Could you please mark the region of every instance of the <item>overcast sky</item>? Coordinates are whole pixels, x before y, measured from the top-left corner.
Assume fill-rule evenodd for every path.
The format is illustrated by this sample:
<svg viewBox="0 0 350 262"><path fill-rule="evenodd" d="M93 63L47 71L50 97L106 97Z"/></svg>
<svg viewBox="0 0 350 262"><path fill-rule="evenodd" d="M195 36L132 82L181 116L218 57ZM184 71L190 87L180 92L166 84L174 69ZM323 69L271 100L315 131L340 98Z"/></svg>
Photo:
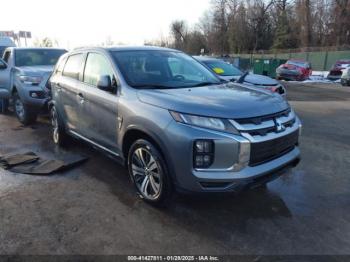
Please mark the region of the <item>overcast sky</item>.
<svg viewBox="0 0 350 262"><path fill-rule="evenodd" d="M71 48L83 45L89 45L100 44L105 41L107 37L111 37L112 40L117 43L121 42L133 45L140 45L144 43L144 40L150 40L158 38L162 35L168 35L170 22L177 19L185 19L190 25L195 24L202 15L209 7L209 0L96 0L21 0L1 1L1 14L0 31L7 30L25 30L32 32L33 38L37 37L40 38L47 36L58 40L60 45L67 48Z"/></svg>

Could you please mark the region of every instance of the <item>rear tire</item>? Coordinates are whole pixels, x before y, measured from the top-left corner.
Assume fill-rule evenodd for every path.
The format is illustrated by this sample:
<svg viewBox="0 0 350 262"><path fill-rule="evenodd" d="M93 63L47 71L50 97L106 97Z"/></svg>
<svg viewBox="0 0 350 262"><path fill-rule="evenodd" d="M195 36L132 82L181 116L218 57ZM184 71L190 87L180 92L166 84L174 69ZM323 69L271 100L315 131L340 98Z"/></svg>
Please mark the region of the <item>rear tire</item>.
<svg viewBox="0 0 350 262"><path fill-rule="evenodd" d="M21 123L24 125L29 125L35 122L37 118L37 113L32 111L28 106L24 104L17 93L15 93L13 97L14 109L15 114L19 121Z"/></svg>
<svg viewBox="0 0 350 262"><path fill-rule="evenodd" d="M167 165L158 149L150 142L144 139L140 139L133 143L129 151L128 158L128 170L132 181L139 195L144 201L153 205L162 207L166 206L172 197L173 191L171 180L168 171Z"/></svg>
<svg viewBox="0 0 350 262"><path fill-rule="evenodd" d="M67 133L65 132L65 128L57 111L55 107L56 106L52 106L50 113L52 128L52 135L53 141L56 145L60 146L64 146L67 145L68 137Z"/></svg>
<svg viewBox="0 0 350 262"><path fill-rule="evenodd" d="M8 110L8 99L0 99L0 113L5 114Z"/></svg>

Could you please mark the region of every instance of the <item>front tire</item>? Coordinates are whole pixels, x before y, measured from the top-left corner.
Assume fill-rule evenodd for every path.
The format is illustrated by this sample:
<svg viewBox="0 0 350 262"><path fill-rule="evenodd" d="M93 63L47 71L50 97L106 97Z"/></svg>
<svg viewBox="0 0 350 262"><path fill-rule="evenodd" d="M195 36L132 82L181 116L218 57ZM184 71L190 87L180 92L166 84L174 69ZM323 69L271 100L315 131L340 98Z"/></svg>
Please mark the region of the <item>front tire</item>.
<svg viewBox="0 0 350 262"><path fill-rule="evenodd" d="M66 145L68 140L68 136L65 131L64 125L63 125L61 120L55 107L53 105L50 111L51 120L52 128L52 134L53 142L57 145L61 146L65 146Z"/></svg>
<svg viewBox="0 0 350 262"><path fill-rule="evenodd" d="M18 117L19 122L23 124L24 125L29 125L35 122L37 118L37 113L32 111L28 106L24 104L17 93L15 93L13 97L14 109L17 119Z"/></svg>
<svg viewBox="0 0 350 262"><path fill-rule="evenodd" d="M163 206L167 204L171 198L172 194L172 186L166 163L157 148L150 142L141 138L135 142L130 148L128 156L128 168L131 179L140 197L145 201L153 205L159 206Z"/></svg>

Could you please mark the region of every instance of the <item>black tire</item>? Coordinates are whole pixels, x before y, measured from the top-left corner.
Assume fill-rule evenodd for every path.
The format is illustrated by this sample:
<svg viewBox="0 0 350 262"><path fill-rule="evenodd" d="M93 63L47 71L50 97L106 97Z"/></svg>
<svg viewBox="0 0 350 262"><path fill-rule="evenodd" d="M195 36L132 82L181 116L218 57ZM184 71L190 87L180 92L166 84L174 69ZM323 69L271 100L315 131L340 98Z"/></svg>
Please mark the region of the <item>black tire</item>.
<svg viewBox="0 0 350 262"><path fill-rule="evenodd" d="M55 107L56 106L52 106L50 110L50 116L52 128L52 138L54 143L59 146L66 146L69 139L69 138L65 130L65 128L61 119Z"/></svg>
<svg viewBox="0 0 350 262"><path fill-rule="evenodd" d="M140 139L133 143L133 144L130 148L128 155L128 168L129 174L139 196L146 202L159 207L163 207L167 205L172 198L173 190L171 179L169 175L167 165L158 149L150 142L144 139ZM152 157L154 161L152 163Z"/></svg>
<svg viewBox="0 0 350 262"><path fill-rule="evenodd" d="M0 113L4 114L7 113L8 109L8 99L3 99L1 100L0 98Z"/></svg>
<svg viewBox="0 0 350 262"><path fill-rule="evenodd" d="M16 92L13 96L13 101L14 111L19 121L20 122L24 125L29 125L35 122L37 118L37 113L30 109L27 105L22 102L18 94Z"/></svg>

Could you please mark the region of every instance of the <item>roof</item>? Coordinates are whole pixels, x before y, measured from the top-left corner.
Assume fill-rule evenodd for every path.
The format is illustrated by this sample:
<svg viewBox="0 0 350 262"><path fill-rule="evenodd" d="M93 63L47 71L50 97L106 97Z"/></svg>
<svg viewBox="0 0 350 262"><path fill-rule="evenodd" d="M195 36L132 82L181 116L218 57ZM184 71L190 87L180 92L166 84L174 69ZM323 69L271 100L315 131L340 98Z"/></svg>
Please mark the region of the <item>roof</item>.
<svg viewBox="0 0 350 262"><path fill-rule="evenodd" d="M14 42L8 37L0 37L0 46L13 47L15 47L16 46Z"/></svg>
<svg viewBox="0 0 350 262"><path fill-rule="evenodd" d="M222 61L222 60L217 58L206 56L193 56L194 58L200 61Z"/></svg>
<svg viewBox="0 0 350 262"><path fill-rule="evenodd" d="M95 49L93 50L100 49L98 50L117 51L171 51L180 52L180 51L173 49L160 47L152 46L119 46L109 47L91 46L89 47L82 47L74 49L76 50L88 50Z"/></svg>
<svg viewBox="0 0 350 262"><path fill-rule="evenodd" d="M11 47L12 49L19 50L65 50L66 52L66 49L62 48L45 47Z"/></svg>
<svg viewBox="0 0 350 262"><path fill-rule="evenodd" d="M303 59L290 58L292 59L288 59L288 61L292 61L299 62L308 63L308 61Z"/></svg>

